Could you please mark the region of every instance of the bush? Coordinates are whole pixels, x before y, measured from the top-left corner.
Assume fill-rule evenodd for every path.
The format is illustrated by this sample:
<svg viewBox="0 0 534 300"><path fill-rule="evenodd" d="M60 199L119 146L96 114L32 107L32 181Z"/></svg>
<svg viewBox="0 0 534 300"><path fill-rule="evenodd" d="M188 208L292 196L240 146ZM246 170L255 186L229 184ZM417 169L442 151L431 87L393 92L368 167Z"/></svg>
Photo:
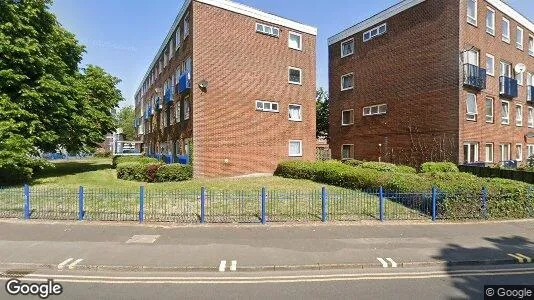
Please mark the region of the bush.
<svg viewBox="0 0 534 300"><path fill-rule="evenodd" d="M361 165L365 162L363 161L351 159L347 159L349 160L344 160L343 162L348 165L356 167L362 166Z"/></svg>
<svg viewBox="0 0 534 300"><path fill-rule="evenodd" d="M156 163L159 161L156 159L143 156L114 156L112 160L112 168L116 168L118 164L129 162L137 162L143 164Z"/></svg>
<svg viewBox="0 0 534 300"><path fill-rule="evenodd" d="M456 173L460 172L458 168L454 163L448 162L426 162L428 163L424 163L421 167L423 173L441 172L450 173Z"/></svg>
<svg viewBox="0 0 534 300"><path fill-rule="evenodd" d="M146 181L146 165L139 162L124 162L126 163L121 163L117 165L117 178L125 180L134 181L138 181L142 182Z"/></svg>
<svg viewBox="0 0 534 300"><path fill-rule="evenodd" d="M188 180L193 177L193 173L192 166L190 165L172 164L168 164L170 165L165 165L160 167L157 171L155 175L155 182L176 182Z"/></svg>
<svg viewBox="0 0 534 300"><path fill-rule="evenodd" d="M145 178L147 182L155 182L156 180L156 175L158 171L163 165L163 163L162 163L156 162L158 163L150 163L145 165Z"/></svg>

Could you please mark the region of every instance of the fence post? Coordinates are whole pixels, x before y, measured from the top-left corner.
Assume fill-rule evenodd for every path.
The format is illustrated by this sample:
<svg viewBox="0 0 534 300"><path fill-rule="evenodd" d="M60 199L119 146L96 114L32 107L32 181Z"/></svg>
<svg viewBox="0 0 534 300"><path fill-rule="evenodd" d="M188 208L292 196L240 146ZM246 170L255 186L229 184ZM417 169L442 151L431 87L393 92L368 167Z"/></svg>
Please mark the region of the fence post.
<svg viewBox="0 0 534 300"><path fill-rule="evenodd" d="M483 187L482 192L482 215L485 220L487 217L487 191L486 187Z"/></svg>
<svg viewBox="0 0 534 300"><path fill-rule="evenodd" d="M142 186L140 188L140 199L139 216L139 222L142 223L144 222L144 208L145 192L145 188L146 187Z"/></svg>
<svg viewBox="0 0 534 300"><path fill-rule="evenodd" d="M379 190L379 203L380 217L380 221L383 222L385 221L385 211L384 198L384 194L383 187L380 187Z"/></svg>
<svg viewBox="0 0 534 300"><path fill-rule="evenodd" d="M83 186L80 186L79 189L79 221L83 221L85 212L84 211L84 190Z"/></svg>
<svg viewBox="0 0 534 300"><path fill-rule="evenodd" d="M432 221L434 221L434 223L437 219L437 190L435 186L433 186L432 189Z"/></svg>
<svg viewBox="0 0 534 300"><path fill-rule="evenodd" d="M203 187L201 189L201 213L200 211L201 224L205 224L205 207L206 193L206 189L207 188Z"/></svg>
<svg viewBox="0 0 534 300"><path fill-rule="evenodd" d="M327 222L327 192L326 187L322 187L321 195L322 203L322 222L325 223Z"/></svg>
<svg viewBox="0 0 534 300"><path fill-rule="evenodd" d="M261 222L262 224L266 224L266 189L264 186L261 191Z"/></svg>
<svg viewBox="0 0 534 300"><path fill-rule="evenodd" d="M30 218L30 188L28 184L26 183L25 183L23 188L24 200L24 206L23 204L24 210L24 219L29 220Z"/></svg>

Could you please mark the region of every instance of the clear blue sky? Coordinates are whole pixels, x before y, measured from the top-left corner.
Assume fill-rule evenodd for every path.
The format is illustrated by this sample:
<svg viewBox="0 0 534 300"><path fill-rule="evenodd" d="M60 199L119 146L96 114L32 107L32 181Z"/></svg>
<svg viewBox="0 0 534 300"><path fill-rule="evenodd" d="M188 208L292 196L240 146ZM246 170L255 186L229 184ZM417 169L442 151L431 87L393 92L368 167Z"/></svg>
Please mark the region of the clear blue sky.
<svg viewBox="0 0 534 300"><path fill-rule="evenodd" d="M95 64L101 66L114 75L122 79L120 87L126 100L122 105L133 104L133 96L156 52L159 48L183 3L183 0L90 0L86 1L74 0L56 0L52 8L61 23L77 36L81 43L88 48L82 64ZM371 1L321 0L234 0L236 1L280 16L318 27L317 87L328 88L327 38L365 19L400 1L398 0L375 0ZM534 21L534 0L508 0L506 1L528 18Z"/></svg>

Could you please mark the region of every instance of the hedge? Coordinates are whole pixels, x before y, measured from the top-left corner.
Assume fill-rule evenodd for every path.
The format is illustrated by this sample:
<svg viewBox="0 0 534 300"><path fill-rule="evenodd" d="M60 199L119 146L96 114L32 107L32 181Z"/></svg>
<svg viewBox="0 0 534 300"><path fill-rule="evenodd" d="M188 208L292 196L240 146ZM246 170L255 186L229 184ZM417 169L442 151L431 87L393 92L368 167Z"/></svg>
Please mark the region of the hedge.
<svg viewBox="0 0 534 300"><path fill-rule="evenodd" d="M117 168L117 178L120 179L134 181L138 181L142 182L146 181L146 172L145 174L146 165L138 162L124 162L126 163L121 163L117 165L116 170Z"/></svg>
<svg viewBox="0 0 534 300"><path fill-rule="evenodd" d="M421 169L423 173L441 172L450 173L456 173L460 172L458 168L454 163L448 162L428 162L423 164L422 163Z"/></svg>
<svg viewBox="0 0 534 300"><path fill-rule="evenodd" d="M191 179L193 175L193 170L191 165L170 164L168 165L164 165L158 169L155 178L155 182L172 182L185 181Z"/></svg>
<svg viewBox="0 0 534 300"><path fill-rule="evenodd" d="M185 165L175 164L165 165L159 162L153 163L129 162L117 164L117 178L125 180L144 182L172 182L183 181L191 179L193 174L191 165Z"/></svg>
<svg viewBox="0 0 534 300"><path fill-rule="evenodd" d="M133 162L137 162L143 164L153 163L157 163L158 161L157 159L144 156L114 156L112 160L112 166L114 169L117 168L117 165L122 163Z"/></svg>

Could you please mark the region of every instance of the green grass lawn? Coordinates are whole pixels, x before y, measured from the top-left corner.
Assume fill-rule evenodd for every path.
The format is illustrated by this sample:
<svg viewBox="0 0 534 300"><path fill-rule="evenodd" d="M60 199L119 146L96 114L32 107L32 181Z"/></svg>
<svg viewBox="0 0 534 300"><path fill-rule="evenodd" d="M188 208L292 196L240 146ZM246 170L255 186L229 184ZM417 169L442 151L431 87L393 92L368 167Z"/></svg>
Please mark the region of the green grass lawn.
<svg viewBox="0 0 534 300"><path fill-rule="evenodd" d="M258 222L260 217L261 187L267 187L267 214L269 221L319 221L321 214L321 189L324 185L306 180L295 180L278 177L202 179L171 183L143 183L120 180L116 178L116 171L111 169L111 159L90 159L73 161L56 161L54 167L39 172L31 182L31 198L32 218L51 219L76 219L78 208L78 189L81 184L84 188L86 220L111 220L134 221L138 219L139 203L139 187L143 185L146 189L145 206L146 221L198 222L200 207L200 188L206 186L206 221L211 223L224 222ZM378 197L362 192L327 185L329 196L329 220L349 220L376 219L378 215ZM0 189L0 217L20 217L22 210L21 187ZM417 211L388 200L385 208L413 219L428 218Z"/></svg>

